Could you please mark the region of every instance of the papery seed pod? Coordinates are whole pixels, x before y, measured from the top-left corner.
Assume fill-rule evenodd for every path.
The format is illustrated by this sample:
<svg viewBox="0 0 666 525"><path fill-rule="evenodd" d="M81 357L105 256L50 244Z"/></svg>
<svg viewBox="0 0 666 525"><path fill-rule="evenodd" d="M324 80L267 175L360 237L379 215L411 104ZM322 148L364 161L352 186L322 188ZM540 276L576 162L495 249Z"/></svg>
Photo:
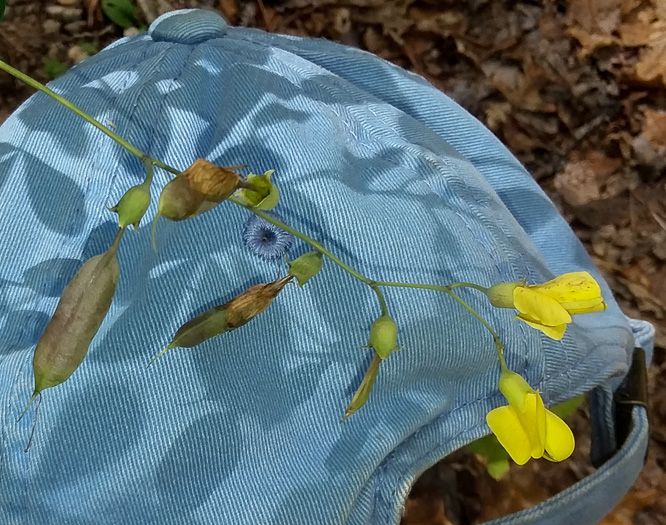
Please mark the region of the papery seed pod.
<svg viewBox="0 0 666 525"><path fill-rule="evenodd" d="M152 233L152 238L153 248L156 249L155 236L156 227L158 218L162 216L174 221L184 220L195 216L211 209L218 205L219 203L207 200L203 194L192 187L187 178L180 174L164 186L160 194L158 205L158 212L153 220Z"/></svg>
<svg viewBox="0 0 666 525"><path fill-rule="evenodd" d="M181 174L177 176L164 186L160 194L158 205L158 216L162 216L174 221L186 219L195 215L206 199L202 193L193 188L187 178Z"/></svg>
<svg viewBox="0 0 666 525"><path fill-rule="evenodd" d="M212 201L217 203L221 202L231 195L239 186L241 179L240 175L232 170L246 166L223 167L217 166L204 159L198 159L180 175L185 177L193 188L202 194L206 200Z"/></svg>
<svg viewBox="0 0 666 525"><path fill-rule="evenodd" d="M208 310L187 322L179 328L169 345L150 361L149 366L158 358L170 349L178 347L192 347L216 336L233 330L247 323L268 308L271 303L294 276L287 276L270 283L263 283L252 286L226 303Z"/></svg>
<svg viewBox="0 0 666 525"><path fill-rule="evenodd" d="M225 305L228 311L227 322L228 330L232 330L245 324L264 311L292 278L292 276L287 276L270 283L264 283L252 286L244 292L236 296Z"/></svg>
<svg viewBox="0 0 666 525"><path fill-rule="evenodd" d="M271 177L275 170L270 170L261 175L253 174L249 174L247 178L247 183L254 187L251 189L240 189L237 193L239 197L245 201L249 205L264 210L271 210L277 206L279 199L279 191L276 185L271 182Z"/></svg>
<svg viewBox="0 0 666 525"><path fill-rule="evenodd" d="M104 253L88 259L82 266L65 288L54 313L38 342L33 356L34 392L21 417L25 414L36 398L43 390L56 386L67 380L82 362L86 355L90 344L109 310L116 288L119 276L119 264L117 258L117 249L124 230L120 229L111 247Z"/></svg>
<svg viewBox="0 0 666 525"><path fill-rule="evenodd" d="M382 359L376 352L362 380L361 384L355 393L345 412L343 419L341 421L343 422L350 416L360 409L366 402L372 389L376 378L378 374L379 366L382 361Z"/></svg>
<svg viewBox="0 0 666 525"><path fill-rule="evenodd" d="M118 224L121 229L132 224L137 231L140 222L148 208L151 200L150 189L150 183L144 183L134 186L128 189L114 207L108 210L118 214Z"/></svg>
<svg viewBox="0 0 666 525"><path fill-rule="evenodd" d="M321 252L317 251L312 251L304 254L292 261L285 260L289 268L288 275L293 275L297 280L300 287L302 287L306 282L320 271L322 267L323 257Z"/></svg>
<svg viewBox="0 0 666 525"><path fill-rule="evenodd" d="M373 322L370 331L369 341L367 347L372 347L382 359L386 359L393 351L397 350L397 335L398 329L394 320L387 315L382 315Z"/></svg>

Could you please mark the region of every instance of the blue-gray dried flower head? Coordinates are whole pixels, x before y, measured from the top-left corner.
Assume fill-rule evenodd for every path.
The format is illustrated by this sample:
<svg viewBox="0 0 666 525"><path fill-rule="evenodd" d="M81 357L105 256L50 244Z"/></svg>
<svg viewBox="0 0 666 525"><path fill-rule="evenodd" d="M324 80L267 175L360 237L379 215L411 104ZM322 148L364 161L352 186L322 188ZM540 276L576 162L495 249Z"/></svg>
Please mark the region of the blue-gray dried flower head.
<svg viewBox="0 0 666 525"><path fill-rule="evenodd" d="M293 242L293 236L289 233L281 229L260 217L255 215L251 215L246 222L242 233L243 239L247 247L256 255L264 259L269 260L278 259L283 257ZM281 221L281 219L276 213L270 213L271 216Z"/></svg>

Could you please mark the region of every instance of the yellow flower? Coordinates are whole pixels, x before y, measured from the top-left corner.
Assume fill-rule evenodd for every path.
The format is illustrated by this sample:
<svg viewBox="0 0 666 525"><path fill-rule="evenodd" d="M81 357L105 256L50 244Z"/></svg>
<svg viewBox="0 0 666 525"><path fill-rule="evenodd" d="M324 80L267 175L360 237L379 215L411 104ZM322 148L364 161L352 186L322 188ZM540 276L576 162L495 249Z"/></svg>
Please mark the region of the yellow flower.
<svg viewBox="0 0 666 525"><path fill-rule="evenodd" d="M537 459L543 457L551 461L562 461L572 454L575 444L573 433L566 423L552 412L546 409L538 391L534 391L520 375L508 370L503 370L499 384L500 390L509 402L508 406L499 407L490 411L486 417L486 421L500 443L517 464L523 465L531 458Z"/></svg>
<svg viewBox="0 0 666 525"><path fill-rule="evenodd" d="M572 322L572 315L598 312L606 309L607 306L603 299L599 285L588 272L572 272L560 276L541 285L527 285L523 283L503 283L492 287L486 292L493 306L505 308L516 308L519 313L516 318L541 331L549 337L556 340L562 339L567 325Z"/></svg>

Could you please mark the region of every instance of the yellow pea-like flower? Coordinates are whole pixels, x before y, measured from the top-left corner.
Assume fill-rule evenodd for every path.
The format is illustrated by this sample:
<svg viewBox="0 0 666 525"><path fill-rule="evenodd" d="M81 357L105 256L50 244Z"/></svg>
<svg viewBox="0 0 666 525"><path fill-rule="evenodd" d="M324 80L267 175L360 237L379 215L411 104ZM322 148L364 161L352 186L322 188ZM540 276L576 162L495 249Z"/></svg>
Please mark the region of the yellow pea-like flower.
<svg viewBox="0 0 666 525"><path fill-rule="evenodd" d="M606 309L607 305L603 299L599 285L593 277L587 272L571 272L557 277L552 280L540 285L527 285L523 283L504 283L493 286L487 290L487 295L494 306L504 308L515 308L519 312L516 318L556 340L562 339L567 325L572 322L572 315L598 312Z"/></svg>
<svg viewBox="0 0 666 525"><path fill-rule="evenodd" d="M575 446L575 440L572 431L565 422L552 412L546 409L538 391L533 390L519 374L504 369L501 376L499 388L510 404L491 410L486 417L486 421L500 443L517 464L523 465L531 458L537 459L543 457L551 461L562 461L571 455Z"/></svg>

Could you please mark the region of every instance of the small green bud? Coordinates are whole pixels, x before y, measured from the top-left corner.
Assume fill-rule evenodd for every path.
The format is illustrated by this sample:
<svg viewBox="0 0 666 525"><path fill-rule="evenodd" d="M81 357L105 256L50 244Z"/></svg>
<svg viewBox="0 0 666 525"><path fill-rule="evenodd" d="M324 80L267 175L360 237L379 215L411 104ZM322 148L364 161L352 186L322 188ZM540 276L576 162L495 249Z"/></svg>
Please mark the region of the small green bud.
<svg viewBox="0 0 666 525"><path fill-rule="evenodd" d="M367 347L372 347L382 359L386 359L393 351L398 350L396 343L398 329L396 324L390 316L386 315L382 315L374 321L371 327L369 341Z"/></svg>
<svg viewBox="0 0 666 525"><path fill-rule="evenodd" d="M118 214L118 224L121 229L131 225L137 230L140 222L148 208L151 200L150 187L143 183L132 187L126 191L114 208L109 208L110 211Z"/></svg>
<svg viewBox="0 0 666 525"><path fill-rule="evenodd" d="M523 284L520 282L514 282L512 283L502 283L495 285L488 289L485 292L492 305L498 308L514 308L514 301L513 294L515 289Z"/></svg>
<svg viewBox="0 0 666 525"><path fill-rule="evenodd" d="M285 260L289 267L288 275L295 276L300 287L302 287L306 282L320 271L322 267L322 253L317 251L312 251L304 254L292 261Z"/></svg>
<svg viewBox="0 0 666 525"><path fill-rule="evenodd" d="M247 183L257 189L257 191L251 189L243 188L238 190L238 196L248 203L250 206L265 210L271 210L277 206L279 199L279 189L270 181L271 177L275 170L270 170L261 175L249 174L247 178Z"/></svg>

